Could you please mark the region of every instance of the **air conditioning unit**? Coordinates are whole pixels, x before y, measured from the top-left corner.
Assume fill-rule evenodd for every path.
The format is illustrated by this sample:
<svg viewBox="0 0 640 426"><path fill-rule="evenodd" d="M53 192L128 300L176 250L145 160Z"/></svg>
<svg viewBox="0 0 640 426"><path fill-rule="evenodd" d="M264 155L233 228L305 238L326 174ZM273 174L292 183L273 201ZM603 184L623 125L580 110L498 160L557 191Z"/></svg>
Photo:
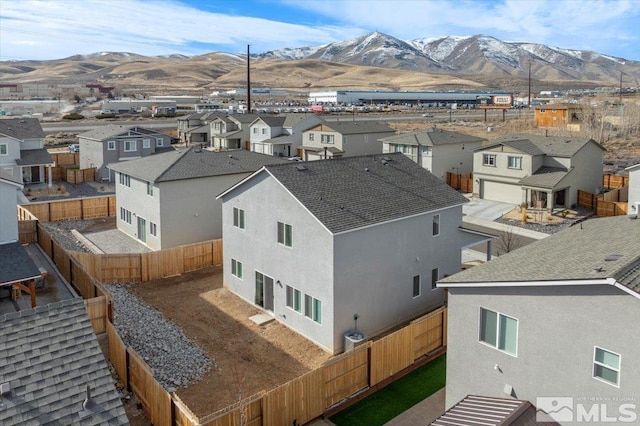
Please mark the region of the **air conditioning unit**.
<svg viewBox="0 0 640 426"><path fill-rule="evenodd" d="M348 330L344 335L344 347L345 352L351 351L360 345L366 342L367 336L363 333L357 330Z"/></svg>

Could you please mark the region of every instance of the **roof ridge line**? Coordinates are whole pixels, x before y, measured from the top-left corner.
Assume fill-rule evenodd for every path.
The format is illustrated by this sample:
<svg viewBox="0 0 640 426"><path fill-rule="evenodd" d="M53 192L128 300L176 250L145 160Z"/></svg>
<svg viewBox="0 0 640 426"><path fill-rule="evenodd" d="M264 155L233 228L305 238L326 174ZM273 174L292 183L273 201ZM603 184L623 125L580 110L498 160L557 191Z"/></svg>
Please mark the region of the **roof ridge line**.
<svg viewBox="0 0 640 426"><path fill-rule="evenodd" d="M177 162L185 155L192 150L193 146L189 147L186 147L182 152L178 150L177 151L179 155L177 157L162 173L155 178L156 183L157 182L176 165ZM176 152L174 151L170 151L167 153Z"/></svg>

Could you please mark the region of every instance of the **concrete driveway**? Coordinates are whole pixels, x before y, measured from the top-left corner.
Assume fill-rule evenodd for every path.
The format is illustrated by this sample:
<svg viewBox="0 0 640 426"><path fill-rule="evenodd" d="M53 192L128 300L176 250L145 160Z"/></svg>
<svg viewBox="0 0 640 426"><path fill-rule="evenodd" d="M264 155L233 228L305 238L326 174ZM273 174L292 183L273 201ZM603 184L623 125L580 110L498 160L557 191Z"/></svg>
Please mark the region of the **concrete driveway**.
<svg viewBox="0 0 640 426"><path fill-rule="evenodd" d="M499 218L510 211L516 208L517 206L513 204L494 201L470 197L468 203L463 204L463 215L475 218L477 219L493 221Z"/></svg>

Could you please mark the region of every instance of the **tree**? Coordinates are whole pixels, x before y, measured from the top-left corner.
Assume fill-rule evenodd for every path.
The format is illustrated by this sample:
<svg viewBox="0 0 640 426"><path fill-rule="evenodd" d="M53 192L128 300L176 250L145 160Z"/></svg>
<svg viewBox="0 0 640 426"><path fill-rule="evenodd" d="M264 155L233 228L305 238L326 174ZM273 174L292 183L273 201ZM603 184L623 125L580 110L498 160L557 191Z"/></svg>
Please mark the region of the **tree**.
<svg viewBox="0 0 640 426"><path fill-rule="evenodd" d="M519 235L515 233L515 232L512 226L509 226L504 232L500 233L500 236L496 243L496 251L497 255L505 254L510 252L518 248L522 245L522 242Z"/></svg>

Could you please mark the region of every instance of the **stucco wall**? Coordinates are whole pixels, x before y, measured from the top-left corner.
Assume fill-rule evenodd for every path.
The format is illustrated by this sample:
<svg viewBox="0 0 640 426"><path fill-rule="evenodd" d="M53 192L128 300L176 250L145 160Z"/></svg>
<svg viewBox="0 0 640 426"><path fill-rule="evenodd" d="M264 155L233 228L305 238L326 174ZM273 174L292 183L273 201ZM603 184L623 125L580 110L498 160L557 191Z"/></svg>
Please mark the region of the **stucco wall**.
<svg viewBox="0 0 640 426"><path fill-rule="evenodd" d="M629 186L628 195L629 205L628 214L639 214L640 204L640 167L637 167L629 171ZM631 206L636 204L636 210L632 210Z"/></svg>
<svg viewBox="0 0 640 426"><path fill-rule="evenodd" d="M449 289L446 407L450 407L468 394L498 397L508 397L503 392L506 383L514 388L514 397L536 403L536 397L628 397L640 395L640 346L638 342L638 319L640 315L640 300L611 286L562 286L468 289ZM479 341L479 323L480 307L503 313L518 320L517 356L508 355ZM594 345L621 354L620 386L616 387L593 378Z"/></svg>
<svg viewBox="0 0 640 426"><path fill-rule="evenodd" d="M135 239L138 240L137 225L137 218L140 217L146 220L146 242L144 244L153 250L158 250L162 248L160 241L161 234L160 211L160 194L157 186L154 187L153 196L147 194L147 182L131 177L131 187L120 184L119 173L115 173L116 188L117 224L118 229ZM129 224L121 219L120 212L120 207L122 207L132 212L132 223ZM150 235L150 223L155 223L157 227L157 236Z"/></svg>
<svg viewBox="0 0 640 426"><path fill-rule="evenodd" d="M109 172L106 166L108 163L104 161L103 143L79 137L80 155L80 168L84 169L92 167L97 167L97 179L105 178L109 177Z"/></svg>
<svg viewBox="0 0 640 426"><path fill-rule="evenodd" d="M19 171L19 167L16 166L15 160L20 158L20 141L16 140L16 139L4 137L5 138L0 138L0 144L7 144L7 155L0 155L0 168L6 172L12 175L16 178L21 179Z"/></svg>
<svg viewBox="0 0 640 426"><path fill-rule="evenodd" d="M0 244L18 240L18 223L16 205L17 207L17 191L19 190L17 186L3 182L0 182Z"/></svg>

